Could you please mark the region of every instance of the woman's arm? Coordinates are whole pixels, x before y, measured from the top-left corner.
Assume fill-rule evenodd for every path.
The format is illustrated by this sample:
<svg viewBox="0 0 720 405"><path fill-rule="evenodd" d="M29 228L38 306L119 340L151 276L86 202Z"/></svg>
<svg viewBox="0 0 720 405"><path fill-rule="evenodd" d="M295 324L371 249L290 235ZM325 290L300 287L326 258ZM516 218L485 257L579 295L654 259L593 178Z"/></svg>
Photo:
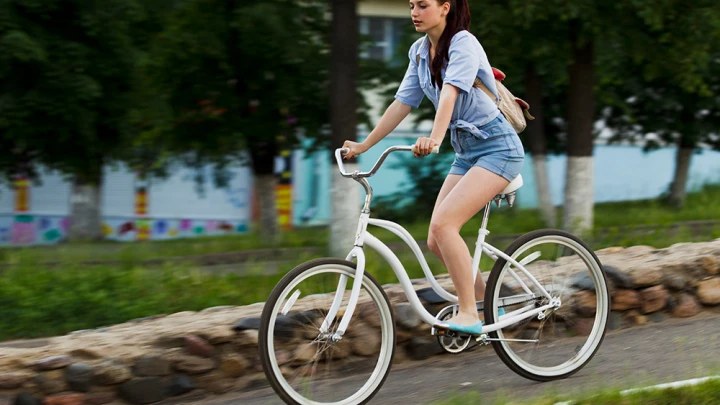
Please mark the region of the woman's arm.
<svg viewBox="0 0 720 405"><path fill-rule="evenodd" d="M411 111L412 107L397 100L395 100L386 110L376 126L362 143L366 146L366 150L370 148L376 144L391 132L408 116Z"/></svg>
<svg viewBox="0 0 720 405"><path fill-rule="evenodd" d="M459 89L453 85L445 83L442 88L432 131L430 137L419 138L416 144L416 155L423 156L430 154L435 146L441 145L451 120L455 103L459 93Z"/></svg>
<svg viewBox="0 0 720 405"><path fill-rule="evenodd" d="M376 126L362 143L346 141L343 147L351 150L345 156L346 160L363 153L376 144L396 128L407 116L411 112L412 107L397 100L395 100L386 110Z"/></svg>

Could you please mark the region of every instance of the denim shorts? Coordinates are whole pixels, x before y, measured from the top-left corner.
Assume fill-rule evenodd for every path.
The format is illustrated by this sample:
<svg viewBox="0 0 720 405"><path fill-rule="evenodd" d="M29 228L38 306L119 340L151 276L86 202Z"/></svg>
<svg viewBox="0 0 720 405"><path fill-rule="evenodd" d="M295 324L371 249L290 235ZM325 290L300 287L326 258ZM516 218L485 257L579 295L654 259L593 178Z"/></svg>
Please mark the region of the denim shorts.
<svg viewBox="0 0 720 405"><path fill-rule="evenodd" d="M467 131L458 129L456 136L451 137L451 142L456 154L455 159L448 174L464 175L474 166L482 167L510 181L519 175L524 162L524 149L518 135L502 113L483 126L479 127L480 136Z"/></svg>

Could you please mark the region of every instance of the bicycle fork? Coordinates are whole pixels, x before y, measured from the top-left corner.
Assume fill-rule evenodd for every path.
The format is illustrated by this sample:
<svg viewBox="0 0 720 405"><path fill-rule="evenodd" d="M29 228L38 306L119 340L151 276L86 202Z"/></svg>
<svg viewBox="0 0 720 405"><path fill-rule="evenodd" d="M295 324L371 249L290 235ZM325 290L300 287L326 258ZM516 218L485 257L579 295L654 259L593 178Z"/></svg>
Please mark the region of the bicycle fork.
<svg viewBox="0 0 720 405"><path fill-rule="evenodd" d="M367 229L369 217L369 213L362 211L358 224L354 246L345 259L351 262L353 258L357 258L356 270L352 288L347 307L338 328L330 338L335 341L340 340L344 334L347 328L356 308L364 275L365 267L365 256L363 248L364 238ZM320 334L327 334L331 325L334 321L341 304L347 284L347 276L343 274L340 277L334 298L331 307L320 328Z"/></svg>

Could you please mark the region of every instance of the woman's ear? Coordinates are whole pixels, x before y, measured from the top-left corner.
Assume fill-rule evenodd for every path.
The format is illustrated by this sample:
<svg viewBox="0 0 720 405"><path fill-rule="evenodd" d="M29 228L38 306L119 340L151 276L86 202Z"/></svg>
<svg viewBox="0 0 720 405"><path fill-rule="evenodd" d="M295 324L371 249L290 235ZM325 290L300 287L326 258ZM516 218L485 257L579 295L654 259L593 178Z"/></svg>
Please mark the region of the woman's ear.
<svg viewBox="0 0 720 405"><path fill-rule="evenodd" d="M442 8L443 9L442 16L444 17L448 15L451 8L451 2L449 1L445 1L447 2L443 3Z"/></svg>

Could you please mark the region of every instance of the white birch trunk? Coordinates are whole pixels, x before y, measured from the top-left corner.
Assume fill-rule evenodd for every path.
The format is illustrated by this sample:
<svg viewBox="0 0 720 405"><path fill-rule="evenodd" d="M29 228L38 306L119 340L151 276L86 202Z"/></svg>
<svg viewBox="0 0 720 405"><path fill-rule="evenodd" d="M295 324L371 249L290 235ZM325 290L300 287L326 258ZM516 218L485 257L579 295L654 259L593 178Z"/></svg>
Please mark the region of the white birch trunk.
<svg viewBox="0 0 720 405"><path fill-rule="evenodd" d="M555 208L552 202L549 180L547 170L546 155L537 155L533 157L533 168L534 172L538 198L538 203L543 220L548 227L553 228L557 227L557 220Z"/></svg>
<svg viewBox="0 0 720 405"><path fill-rule="evenodd" d="M331 181L331 219L329 237L330 256L344 259L354 246L355 234L361 209L360 197L361 185L353 179L342 177L338 170L332 170ZM352 163L344 163L346 172L352 172L358 169L358 164L354 162Z"/></svg>
<svg viewBox="0 0 720 405"><path fill-rule="evenodd" d="M103 239L101 216L100 208L101 206L101 197L100 189L101 185L97 184L84 184L75 179L72 184L71 199L71 216L68 240L73 241L97 241Z"/></svg>
<svg viewBox="0 0 720 405"><path fill-rule="evenodd" d="M565 187L563 229L578 235L582 235L591 230L594 222L593 219L594 195L593 188L593 156L587 156L580 157L574 156L569 156L567 163L566 182Z"/></svg>

